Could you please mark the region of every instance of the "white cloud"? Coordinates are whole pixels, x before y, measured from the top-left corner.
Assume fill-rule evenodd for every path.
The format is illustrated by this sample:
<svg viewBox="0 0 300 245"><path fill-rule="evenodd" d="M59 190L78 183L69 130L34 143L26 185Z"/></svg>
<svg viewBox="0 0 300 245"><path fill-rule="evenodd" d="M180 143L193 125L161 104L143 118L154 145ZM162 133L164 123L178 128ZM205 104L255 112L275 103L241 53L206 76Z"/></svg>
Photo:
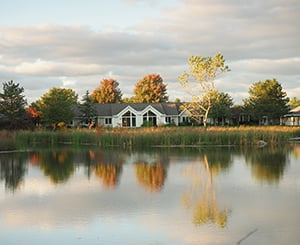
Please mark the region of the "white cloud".
<svg viewBox="0 0 300 245"><path fill-rule="evenodd" d="M53 76L62 76L60 75L69 76L88 75L95 74L99 74L99 73L102 69L103 68L99 65L95 64L80 64L74 63L62 62L44 61L39 59L33 62L24 62L20 64L15 67L15 72L18 74L34 75Z"/></svg>

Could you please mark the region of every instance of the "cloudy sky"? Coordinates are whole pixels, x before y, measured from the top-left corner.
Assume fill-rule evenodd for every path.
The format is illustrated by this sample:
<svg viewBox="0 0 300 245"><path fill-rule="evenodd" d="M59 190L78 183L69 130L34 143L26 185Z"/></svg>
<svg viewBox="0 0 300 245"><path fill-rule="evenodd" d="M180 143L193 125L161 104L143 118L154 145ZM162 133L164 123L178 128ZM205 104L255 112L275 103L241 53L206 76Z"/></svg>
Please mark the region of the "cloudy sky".
<svg viewBox="0 0 300 245"><path fill-rule="evenodd" d="M237 104L241 103L242 99L248 97L248 88L255 82L276 78L290 97L300 97L300 0L254 0L250 1L234 0L135 0L54 0L50 1L38 0L10 0L1 2L0 33L0 76L1 82L13 80L25 88L25 94L29 103L35 101L52 87L73 88L81 99L87 89L92 92L103 78L113 78L117 80L125 98L131 96L135 83L145 75L152 73L159 73L167 85L170 100L177 98L188 101L189 95L179 86L178 77L187 68L187 58L192 55L211 56L218 52L222 53L232 71L217 78L216 89L229 93Z"/></svg>

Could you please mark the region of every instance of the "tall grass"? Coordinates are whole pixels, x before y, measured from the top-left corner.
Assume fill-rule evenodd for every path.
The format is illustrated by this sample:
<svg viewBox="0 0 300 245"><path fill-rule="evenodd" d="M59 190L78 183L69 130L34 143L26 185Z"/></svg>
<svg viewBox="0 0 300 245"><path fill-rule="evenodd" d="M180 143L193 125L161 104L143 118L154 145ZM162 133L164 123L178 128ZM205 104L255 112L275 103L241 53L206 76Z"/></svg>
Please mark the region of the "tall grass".
<svg viewBox="0 0 300 245"><path fill-rule="evenodd" d="M201 127L172 127L166 128L162 127L140 128L133 129L127 128L103 129L101 131L79 130L72 130L63 132L57 131L43 131L29 132L25 131L16 133L16 139L19 146L53 145L62 144L73 144L77 145L86 144L90 144L102 146L143 146L164 145L168 146L207 145L252 145L261 140L271 144L276 144L287 141L293 137L300 137L300 127L269 126L271 127L210 127L205 129Z"/></svg>
<svg viewBox="0 0 300 245"><path fill-rule="evenodd" d="M0 131L0 151L15 150L17 147L15 141L14 133L10 131L5 130L1 130L3 131Z"/></svg>

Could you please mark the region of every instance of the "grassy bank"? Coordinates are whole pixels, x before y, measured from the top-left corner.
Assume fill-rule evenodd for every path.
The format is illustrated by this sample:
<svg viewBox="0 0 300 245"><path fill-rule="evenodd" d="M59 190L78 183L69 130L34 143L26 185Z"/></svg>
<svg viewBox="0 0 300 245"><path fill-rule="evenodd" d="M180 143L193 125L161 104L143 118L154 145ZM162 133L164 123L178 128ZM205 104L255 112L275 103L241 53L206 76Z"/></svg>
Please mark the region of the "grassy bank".
<svg viewBox="0 0 300 245"><path fill-rule="evenodd" d="M271 144L275 144L285 142L290 138L296 137L300 137L300 127L268 126L270 127L210 127L206 129L199 127L181 127L159 128L143 128L131 129L125 128L92 130L72 130L63 132L59 131L37 131L33 132L25 131L15 133L16 144L20 147L35 146L65 144L72 144L76 145L87 144L91 144L101 146L152 146L156 145L167 146L208 145L254 145L261 140Z"/></svg>

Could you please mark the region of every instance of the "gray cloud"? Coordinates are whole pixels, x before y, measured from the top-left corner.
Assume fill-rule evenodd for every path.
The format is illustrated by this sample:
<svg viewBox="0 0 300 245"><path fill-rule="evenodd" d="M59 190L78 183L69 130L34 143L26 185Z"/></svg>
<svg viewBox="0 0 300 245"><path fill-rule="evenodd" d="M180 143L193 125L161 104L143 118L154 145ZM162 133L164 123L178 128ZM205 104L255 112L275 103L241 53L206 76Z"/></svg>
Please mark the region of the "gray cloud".
<svg viewBox="0 0 300 245"><path fill-rule="evenodd" d="M240 102L247 92L252 83L261 80L276 78L287 90L289 96L296 96L300 88L300 61L300 34L298 30L300 25L300 3L296 0L284 0L256 1L247 2L232 0L226 2L219 0L208 1L202 0L183 0L178 4L164 8L159 18L149 19L122 31L95 31L88 26L78 25L44 25L21 27L16 26L0 27L0 76L1 80L19 79L24 83L25 90L36 91L43 85L45 91L58 84L73 87L77 93L83 94L86 89L91 91L97 86L102 78L112 76L119 81L123 94L131 96L134 84L143 76L150 73L159 73L168 85L168 92L171 99L178 97L189 99L179 86L177 78L187 68L187 58L191 55L199 55L204 56L213 55L219 51L223 54L231 69L230 73L219 78L218 89L227 92L234 97L235 102ZM139 1L130 1L129 5L139 3ZM33 83L39 79L39 85ZM54 85L49 81L55 81Z"/></svg>

